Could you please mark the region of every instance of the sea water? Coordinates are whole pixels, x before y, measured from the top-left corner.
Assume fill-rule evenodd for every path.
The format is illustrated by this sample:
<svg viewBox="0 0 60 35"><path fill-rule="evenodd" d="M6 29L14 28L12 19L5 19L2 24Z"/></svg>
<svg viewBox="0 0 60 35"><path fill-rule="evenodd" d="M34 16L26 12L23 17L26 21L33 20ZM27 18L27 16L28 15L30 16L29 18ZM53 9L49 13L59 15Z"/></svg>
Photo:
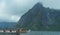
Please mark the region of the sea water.
<svg viewBox="0 0 60 35"><path fill-rule="evenodd" d="M58 31L32 31L30 32L24 33L20 33L20 35L60 35L60 32Z"/></svg>
<svg viewBox="0 0 60 35"><path fill-rule="evenodd" d="M24 33L20 33L20 35L60 35L60 31L29 31L31 32ZM15 33L0 33L0 35L18 35Z"/></svg>

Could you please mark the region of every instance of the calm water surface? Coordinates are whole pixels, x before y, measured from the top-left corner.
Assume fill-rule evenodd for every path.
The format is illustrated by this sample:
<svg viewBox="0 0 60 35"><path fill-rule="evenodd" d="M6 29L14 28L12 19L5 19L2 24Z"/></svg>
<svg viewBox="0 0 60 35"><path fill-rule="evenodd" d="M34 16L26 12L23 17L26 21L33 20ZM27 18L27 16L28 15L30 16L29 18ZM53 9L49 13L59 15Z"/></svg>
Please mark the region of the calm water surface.
<svg viewBox="0 0 60 35"><path fill-rule="evenodd" d="M60 32L53 31L55 32L51 31L30 31L32 32L24 33L20 33L20 35L60 35Z"/></svg>

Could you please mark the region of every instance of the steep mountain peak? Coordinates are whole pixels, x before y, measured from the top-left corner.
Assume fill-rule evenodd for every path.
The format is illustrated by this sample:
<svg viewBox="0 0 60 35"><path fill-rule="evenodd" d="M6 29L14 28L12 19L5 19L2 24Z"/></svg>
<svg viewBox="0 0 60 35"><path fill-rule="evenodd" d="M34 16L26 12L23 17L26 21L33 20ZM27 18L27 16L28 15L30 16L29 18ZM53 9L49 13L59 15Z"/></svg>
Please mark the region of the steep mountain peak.
<svg viewBox="0 0 60 35"><path fill-rule="evenodd" d="M40 6L43 6L42 3L39 2L34 5Z"/></svg>
<svg viewBox="0 0 60 35"><path fill-rule="evenodd" d="M17 22L20 24L20 28L24 28L34 30L60 30L59 26L60 28L60 11L58 10L47 8L43 7L43 5L42 4L38 2L38 3L33 6L32 9L31 9L21 17L21 19Z"/></svg>
<svg viewBox="0 0 60 35"><path fill-rule="evenodd" d="M42 3L39 2L35 4L32 9L38 9L43 8L43 7Z"/></svg>

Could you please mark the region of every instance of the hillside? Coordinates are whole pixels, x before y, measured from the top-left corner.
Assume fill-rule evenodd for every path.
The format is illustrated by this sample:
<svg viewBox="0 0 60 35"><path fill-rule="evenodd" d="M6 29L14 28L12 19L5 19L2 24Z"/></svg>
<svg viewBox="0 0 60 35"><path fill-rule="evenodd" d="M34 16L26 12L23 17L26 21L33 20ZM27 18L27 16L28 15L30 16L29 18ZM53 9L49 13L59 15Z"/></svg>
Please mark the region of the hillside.
<svg viewBox="0 0 60 35"><path fill-rule="evenodd" d="M0 29L15 29L17 27L15 27L17 23L15 22L0 22Z"/></svg>
<svg viewBox="0 0 60 35"><path fill-rule="evenodd" d="M24 14L18 22L19 24L19 28L24 28L33 30L37 30L44 31L42 30L53 31L59 31L60 29L60 10L53 9L47 8L46 8L40 3L38 3L34 5L28 12Z"/></svg>

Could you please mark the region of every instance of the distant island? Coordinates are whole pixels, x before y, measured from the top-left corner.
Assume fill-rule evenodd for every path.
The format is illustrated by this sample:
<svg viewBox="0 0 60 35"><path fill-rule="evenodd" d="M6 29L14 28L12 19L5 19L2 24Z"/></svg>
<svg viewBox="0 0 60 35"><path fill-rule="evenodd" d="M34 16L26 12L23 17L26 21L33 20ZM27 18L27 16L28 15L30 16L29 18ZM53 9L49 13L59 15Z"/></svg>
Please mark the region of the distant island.
<svg viewBox="0 0 60 35"><path fill-rule="evenodd" d="M0 30L7 29L5 30L16 29L17 22L0 22Z"/></svg>
<svg viewBox="0 0 60 35"><path fill-rule="evenodd" d="M18 22L17 27L21 28L30 29L36 31L60 31L60 10L54 9L46 8L39 2L33 6L28 12L24 14Z"/></svg>

